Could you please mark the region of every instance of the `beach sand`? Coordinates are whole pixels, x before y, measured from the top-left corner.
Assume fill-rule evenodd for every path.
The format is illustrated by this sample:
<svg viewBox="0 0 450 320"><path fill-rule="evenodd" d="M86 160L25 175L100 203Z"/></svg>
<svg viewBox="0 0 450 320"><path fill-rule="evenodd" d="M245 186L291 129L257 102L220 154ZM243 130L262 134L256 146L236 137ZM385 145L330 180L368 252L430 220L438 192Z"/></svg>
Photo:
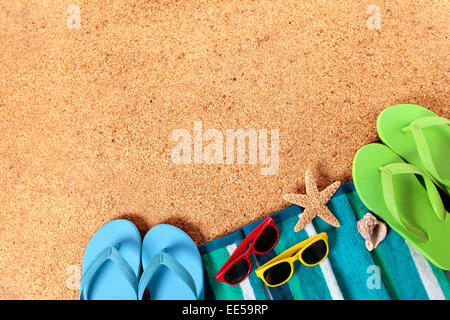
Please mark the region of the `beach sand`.
<svg viewBox="0 0 450 320"><path fill-rule="evenodd" d="M2 0L0 7L0 299L76 299L84 248L96 230L112 219L125 218L135 222L142 234L158 223L170 223L182 228L200 245L290 205L281 198L283 193L304 192L304 172L310 167L322 189L333 181L350 182L352 161L356 150L366 144L377 141L376 119L381 110L393 104L410 103L422 105L449 119L449 4L445 1L335 1L104 1L25 1ZM227 129L279 129L279 171L272 175L261 175L261 164L195 164L175 165L172 161L172 132L177 129L193 130L194 121L201 121L204 130L215 128L224 134ZM80 7L80 29L74 28L73 11L67 12L71 4ZM379 7L379 25L375 9L367 9L374 4Z"/></svg>

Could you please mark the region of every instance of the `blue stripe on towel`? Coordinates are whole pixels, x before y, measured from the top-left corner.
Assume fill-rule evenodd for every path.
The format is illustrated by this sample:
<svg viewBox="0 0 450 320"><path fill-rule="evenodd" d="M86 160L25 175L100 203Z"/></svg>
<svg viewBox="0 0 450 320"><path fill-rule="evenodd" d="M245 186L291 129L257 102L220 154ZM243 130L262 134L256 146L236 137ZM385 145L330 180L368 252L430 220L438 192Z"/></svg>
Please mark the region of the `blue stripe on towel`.
<svg viewBox="0 0 450 320"><path fill-rule="evenodd" d="M340 222L341 226L339 228L335 228L324 221L320 219L315 219L313 223L316 227L317 232L327 232L330 246L329 260L334 272L340 288L345 299L385 300L390 298L383 283L381 281L378 289L368 289L367 281L371 274L367 272L369 267L375 265L370 253L366 249L362 238L357 231L355 215L345 195L342 192L338 193L329 201L328 206L333 213Z"/></svg>
<svg viewBox="0 0 450 320"><path fill-rule="evenodd" d="M421 299L429 299L425 290L416 267L404 239L397 233L388 227L388 232L386 237L373 252L374 256L378 256L381 263L380 267L382 274L387 275L383 278L388 278L391 283L389 284L390 290L394 296L391 298L408 300ZM353 205L356 211L355 214L360 220L365 213L369 212L357 195L353 184L347 184L347 189L350 193ZM386 270L387 266L390 269Z"/></svg>
<svg viewBox="0 0 450 320"><path fill-rule="evenodd" d="M428 300L428 295L426 292L421 280L415 264L411 256L409 249L406 244L404 239L397 233L392 230L390 230L384 241L380 243L377 249L381 250L382 257L386 260L387 265L391 266L390 271L400 295L399 299L414 300Z"/></svg>

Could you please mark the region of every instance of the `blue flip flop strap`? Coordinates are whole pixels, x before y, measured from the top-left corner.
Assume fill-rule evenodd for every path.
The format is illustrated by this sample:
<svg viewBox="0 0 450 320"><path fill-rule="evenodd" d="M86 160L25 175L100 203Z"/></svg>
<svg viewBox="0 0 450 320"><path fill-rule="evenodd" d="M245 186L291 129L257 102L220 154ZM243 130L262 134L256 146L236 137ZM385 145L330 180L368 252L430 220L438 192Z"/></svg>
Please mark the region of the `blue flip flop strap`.
<svg viewBox="0 0 450 320"><path fill-rule="evenodd" d="M138 280L136 275L133 270L117 249L113 247L108 247L103 250L96 256L83 275L80 286L79 296L79 300L84 300L84 291L87 286L91 281L98 270L106 261L110 260L116 264L125 276L128 281L137 294Z"/></svg>
<svg viewBox="0 0 450 320"><path fill-rule="evenodd" d="M143 273L139 282L139 291L138 295L140 299L142 299L144 292L156 270L161 266L166 266L176 274L190 289L194 294L194 296L198 299L195 283L192 277L185 267L183 267L180 263L167 253L162 252L156 255L155 255L145 271Z"/></svg>

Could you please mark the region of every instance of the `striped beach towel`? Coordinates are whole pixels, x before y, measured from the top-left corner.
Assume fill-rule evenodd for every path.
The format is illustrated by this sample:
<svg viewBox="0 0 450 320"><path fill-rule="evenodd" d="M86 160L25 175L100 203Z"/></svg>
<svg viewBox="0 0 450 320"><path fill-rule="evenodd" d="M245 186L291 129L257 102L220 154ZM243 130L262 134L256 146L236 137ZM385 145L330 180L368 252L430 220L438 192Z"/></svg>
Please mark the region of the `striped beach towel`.
<svg viewBox="0 0 450 320"><path fill-rule="evenodd" d="M368 210L359 199L352 182L341 186L327 205L341 223L341 227L334 228L318 217L298 233L293 232L294 227L302 213L302 208L294 205L271 215L275 222L280 233L280 238L274 249L266 255L251 255L253 269L249 277L239 285L231 286L215 280L215 274L239 244L262 220L253 223L235 231L228 235L205 244L199 247L205 267L205 299L210 300L273 300L306 300L310 299L333 300L351 299L358 300L364 299L375 300L401 299L410 300L419 299L448 300L450 296L450 282L444 271L434 266L420 253L394 231L389 229L387 237L374 251L368 252L364 245L364 241L356 229L357 222ZM254 273L255 269L293 245L320 232L327 232L330 249L328 257L319 265L312 267L305 266L298 262L294 264L295 270L293 277L284 285L273 288L266 286Z"/></svg>

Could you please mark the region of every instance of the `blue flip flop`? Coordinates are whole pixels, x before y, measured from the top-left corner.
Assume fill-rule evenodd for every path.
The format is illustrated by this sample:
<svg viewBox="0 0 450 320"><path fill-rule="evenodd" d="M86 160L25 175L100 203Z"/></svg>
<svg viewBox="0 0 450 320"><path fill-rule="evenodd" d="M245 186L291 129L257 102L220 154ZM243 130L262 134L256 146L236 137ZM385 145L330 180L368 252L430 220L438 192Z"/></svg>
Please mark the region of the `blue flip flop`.
<svg viewBox="0 0 450 320"><path fill-rule="evenodd" d="M142 258L143 272L139 285L139 297L141 300L145 290L148 286L151 300L200 300L204 299L204 273L202 260L198 249L193 240L182 230L174 226L166 224L160 224L149 230L144 239L142 246Z"/></svg>
<svg viewBox="0 0 450 320"><path fill-rule="evenodd" d="M134 224L127 220L118 219L107 223L96 232L88 244L85 251L82 269L82 277L79 294L79 300L137 300L141 258L141 237L138 230Z"/></svg>

